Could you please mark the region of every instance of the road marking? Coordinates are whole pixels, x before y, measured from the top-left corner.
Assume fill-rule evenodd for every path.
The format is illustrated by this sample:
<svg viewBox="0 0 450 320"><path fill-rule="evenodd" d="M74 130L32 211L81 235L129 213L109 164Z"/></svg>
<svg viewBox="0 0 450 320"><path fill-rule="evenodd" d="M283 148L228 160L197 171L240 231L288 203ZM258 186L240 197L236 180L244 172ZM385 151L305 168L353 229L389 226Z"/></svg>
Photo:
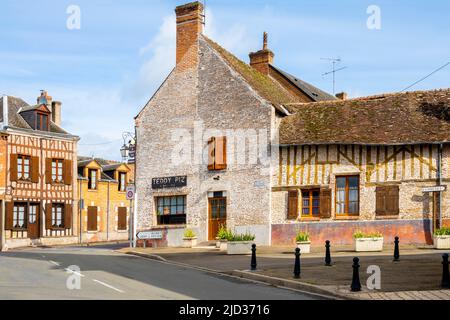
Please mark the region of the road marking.
<svg viewBox="0 0 450 320"><path fill-rule="evenodd" d="M93 281L98 283L104 286L114 290L121 293L123 293L125 292L112 286L101 281L94 279L93 280Z"/></svg>
<svg viewBox="0 0 450 320"><path fill-rule="evenodd" d="M66 271L81 277L85 277L86 276L76 271L72 270L68 268L65 268L65 272Z"/></svg>
<svg viewBox="0 0 450 320"><path fill-rule="evenodd" d="M49 262L57 266L60 266L60 263L50 260L49 261Z"/></svg>

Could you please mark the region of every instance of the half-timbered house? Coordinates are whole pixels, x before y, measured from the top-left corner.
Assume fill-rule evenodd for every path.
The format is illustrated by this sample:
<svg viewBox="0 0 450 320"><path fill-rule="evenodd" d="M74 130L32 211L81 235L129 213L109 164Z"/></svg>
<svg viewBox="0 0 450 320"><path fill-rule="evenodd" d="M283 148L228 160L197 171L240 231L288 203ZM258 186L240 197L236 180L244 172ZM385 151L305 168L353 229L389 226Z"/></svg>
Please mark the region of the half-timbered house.
<svg viewBox="0 0 450 320"><path fill-rule="evenodd" d="M3 96L0 101L1 131L1 174L4 178L4 188L2 188L2 249L20 246L77 243L77 221L76 216L77 208L76 159L78 137L66 132L61 126L61 103L53 100L44 90L37 101L37 105L30 105L20 98L8 96Z"/></svg>

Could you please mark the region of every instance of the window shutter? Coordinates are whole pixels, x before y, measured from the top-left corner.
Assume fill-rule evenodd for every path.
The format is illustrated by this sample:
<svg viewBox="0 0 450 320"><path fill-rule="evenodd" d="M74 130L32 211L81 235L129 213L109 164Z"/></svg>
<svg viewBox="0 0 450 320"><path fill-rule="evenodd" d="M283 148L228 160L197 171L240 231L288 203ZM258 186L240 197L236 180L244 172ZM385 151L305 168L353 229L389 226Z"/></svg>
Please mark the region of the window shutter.
<svg viewBox="0 0 450 320"><path fill-rule="evenodd" d="M12 230L13 228L13 211L14 203L12 202L6 202L5 205L6 212L5 223L5 230Z"/></svg>
<svg viewBox="0 0 450 320"><path fill-rule="evenodd" d="M124 207L119 207L118 210L118 230L126 230L127 228L127 209Z"/></svg>
<svg viewBox="0 0 450 320"><path fill-rule="evenodd" d="M97 231L97 207L91 206L89 206L88 209L88 231Z"/></svg>
<svg viewBox="0 0 450 320"><path fill-rule="evenodd" d="M17 181L17 161L18 155L16 154L11 154L10 157L10 180L13 181Z"/></svg>
<svg viewBox="0 0 450 320"><path fill-rule="evenodd" d="M73 184L72 183L72 161L70 160L64 160L63 173L64 180L64 184L69 185Z"/></svg>
<svg viewBox="0 0 450 320"><path fill-rule="evenodd" d="M397 186L391 186L387 188L386 193L385 202L386 200L386 215L398 215L399 213L399 187Z"/></svg>
<svg viewBox="0 0 450 320"><path fill-rule="evenodd" d="M47 203L45 207L46 208L45 215L46 229L52 229L52 205L51 203Z"/></svg>
<svg viewBox="0 0 450 320"><path fill-rule="evenodd" d="M295 191L289 191L288 196L288 214L287 218L290 219L297 219L298 215L298 192L297 190Z"/></svg>
<svg viewBox="0 0 450 320"><path fill-rule="evenodd" d="M52 182L52 158L46 158L45 165L46 163L45 170L45 179L47 184L51 184Z"/></svg>
<svg viewBox="0 0 450 320"><path fill-rule="evenodd" d="M208 170L215 170L215 165L214 167L215 159L215 139L216 138L212 137L208 140Z"/></svg>
<svg viewBox="0 0 450 320"><path fill-rule="evenodd" d="M321 218L331 218L331 210L332 204L331 206L332 200L332 190L329 188L324 188L326 189L321 189L320 194L320 214Z"/></svg>
<svg viewBox="0 0 450 320"><path fill-rule="evenodd" d="M215 170L223 170L227 168L227 148L226 137L219 137L215 139Z"/></svg>
<svg viewBox="0 0 450 320"><path fill-rule="evenodd" d="M33 183L38 183L39 181L39 174L40 170L39 165L39 157L31 157L31 179Z"/></svg>
<svg viewBox="0 0 450 320"><path fill-rule="evenodd" d="M73 209L72 204L65 204L64 209L64 225L65 229L71 229L72 227L72 221Z"/></svg>
<svg viewBox="0 0 450 320"><path fill-rule="evenodd" d="M386 215L386 187L377 187L376 190L376 215L378 216L382 216Z"/></svg>

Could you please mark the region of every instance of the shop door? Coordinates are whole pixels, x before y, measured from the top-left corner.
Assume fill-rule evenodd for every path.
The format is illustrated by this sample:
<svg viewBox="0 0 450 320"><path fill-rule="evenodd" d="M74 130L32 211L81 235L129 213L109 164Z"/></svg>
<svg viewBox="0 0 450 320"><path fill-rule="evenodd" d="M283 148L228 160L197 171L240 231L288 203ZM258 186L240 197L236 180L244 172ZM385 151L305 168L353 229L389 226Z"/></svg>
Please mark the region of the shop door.
<svg viewBox="0 0 450 320"><path fill-rule="evenodd" d="M226 227L226 219L227 215L226 210L226 197L221 197L219 198L210 198L209 201L209 229L208 227L209 233L209 240L214 240L220 227L222 226Z"/></svg>
<svg viewBox="0 0 450 320"><path fill-rule="evenodd" d="M28 216L27 227L28 237L31 239L38 239L40 236L40 208L39 204L30 204L28 208Z"/></svg>

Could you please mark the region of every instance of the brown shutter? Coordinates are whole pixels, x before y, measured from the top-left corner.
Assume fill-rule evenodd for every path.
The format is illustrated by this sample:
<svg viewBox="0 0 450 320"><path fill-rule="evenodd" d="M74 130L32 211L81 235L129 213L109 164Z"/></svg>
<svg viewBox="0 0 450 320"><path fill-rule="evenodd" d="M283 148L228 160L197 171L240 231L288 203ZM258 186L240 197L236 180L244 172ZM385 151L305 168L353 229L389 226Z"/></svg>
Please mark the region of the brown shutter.
<svg viewBox="0 0 450 320"><path fill-rule="evenodd" d="M329 188L325 188L320 190L320 214L321 218L331 218L332 198L332 190Z"/></svg>
<svg viewBox="0 0 450 320"><path fill-rule="evenodd" d="M127 228L127 211L126 207L119 207L118 210L118 230L126 230Z"/></svg>
<svg viewBox="0 0 450 320"><path fill-rule="evenodd" d="M288 211L287 218L290 219L297 219L298 215L298 191L289 191L288 194Z"/></svg>
<svg viewBox="0 0 450 320"><path fill-rule="evenodd" d="M52 182L52 158L46 158L45 165L45 179L47 184L51 184Z"/></svg>
<svg viewBox="0 0 450 320"><path fill-rule="evenodd" d="M73 184L72 183L72 161L70 160L64 160L63 171L64 184L69 185Z"/></svg>
<svg viewBox="0 0 450 320"><path fill-rule="evenodd" d="M52 205L51 203L47 203L45 207L46 208L45 213L46 230L47 229L51 229L53 228L52 223Z"/></svg>
<svg viewBox="0 0 450 320"><path fill-rule="evenodd" d="M216 138L212 137L208 140L208 170L215 170L215 165L214 167L215 159L215 139Z"/></svg>
<svg viewBox="0 0 450 320"><path fill-rule="evenodd" d="M17 181L17 161L18 155L16 154L11 154L10 157L10 180L13 181Z"/></svg>
<svg viewBox="0 0 450 320"><path fill-rule="evenodd" d="M12 230L13 228L13 211L14 203L12 202L6 202L5 205L6 212L5 221L5 230Z"/></svg>
<svg viewBox="0 0 450 320"><path fill-rule="evenodd" d="M70 229L72 228L72 224L73 208L71 204L65 204L64 209L64 225L65 229Z"/></svg>
<svg viewBox="0 0 450 320"><path fill-rule="evenodd" d="M376 215L378 216L382 216L386 215L386 187L376 187Z"/></svg>
<svg viewBox="0 0 450 320"><path fill-rule="evenodd" d="M215 170L223 170L227 168L227 148L226 137L219 137L215 139Z"/></svg>
<svg viewBox="0 0 450 320"><path fill-rule="evenodd" d="M386 191L386 215L398 215L399 213L399 187L397 186L389 186Z"/></svg>
<svg viewBox="0 0 450 320"><path fill-rule="evenodd" d="M38 183L39 181L39 175L40 171L39 164L39 157L31 157L31 179L33 183Z"/></svg>
<svg viewBox="0 0 450 320"><path fill-rule="evenodd" d="M88 209L88 221L87 225L88 227L88 231L97 231L97 207L93 206L89 206Z"/></svg>

